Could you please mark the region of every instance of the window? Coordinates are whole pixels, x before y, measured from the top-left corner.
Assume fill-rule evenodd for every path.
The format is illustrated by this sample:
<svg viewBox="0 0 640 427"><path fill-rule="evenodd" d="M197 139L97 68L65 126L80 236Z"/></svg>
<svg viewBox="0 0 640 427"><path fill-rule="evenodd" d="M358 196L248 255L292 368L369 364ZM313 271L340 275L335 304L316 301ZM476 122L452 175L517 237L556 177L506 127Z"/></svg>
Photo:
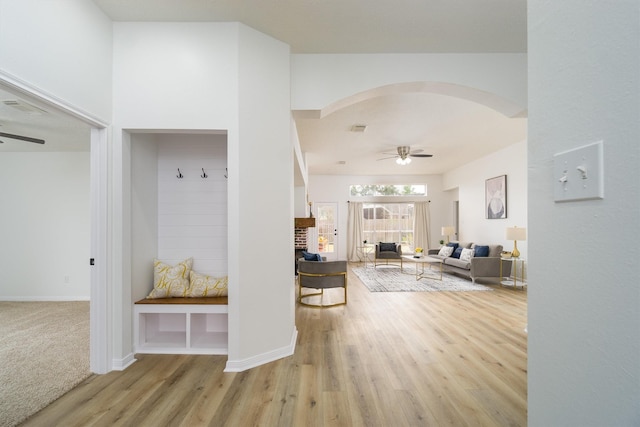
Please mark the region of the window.
<svg viewBox="0 0 640 427"><path fill-rule="evenodd" d="M414 203L365 203L363 206L363 239L370 243L387 242L401 243L403 252L412 252L414 239L413 233L414 215Z"/></svg>
<svg viewBox="0 0 640 427"><path fill-rule="evenodd" d="M350 195L356 197L379 196L426 196L427 189L425 184L397 184L395 185L380 184L376 185L350 185Z"/></svg>

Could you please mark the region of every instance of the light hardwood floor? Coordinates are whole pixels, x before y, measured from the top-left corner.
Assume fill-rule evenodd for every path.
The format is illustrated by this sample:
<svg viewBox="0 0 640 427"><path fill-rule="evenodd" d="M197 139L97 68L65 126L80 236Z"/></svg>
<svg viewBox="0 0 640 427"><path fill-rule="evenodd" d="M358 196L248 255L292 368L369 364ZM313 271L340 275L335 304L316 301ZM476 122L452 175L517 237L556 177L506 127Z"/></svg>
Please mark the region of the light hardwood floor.
<svg viewBox="0 0 640 427"><path fill-rule="evenodd" d="M527 421L527 337L525 332L527 304L527 291L505 289L493 284L494 292L443 292L371 293L349 272L349 305L323 309L296 306L296 323L299 333L295 355L242 373L223 373L226 356L137 355L138 361L125 371L93 376L26 422L26 426L302 426L525 426Z"/></svg>

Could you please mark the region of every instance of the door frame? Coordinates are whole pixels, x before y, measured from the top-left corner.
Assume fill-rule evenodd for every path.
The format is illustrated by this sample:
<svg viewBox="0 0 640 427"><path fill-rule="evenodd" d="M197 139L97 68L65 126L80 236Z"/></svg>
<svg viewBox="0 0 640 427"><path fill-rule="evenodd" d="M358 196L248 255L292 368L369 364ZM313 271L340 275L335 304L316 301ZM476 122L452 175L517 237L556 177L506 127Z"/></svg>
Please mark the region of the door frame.
<svg viewBox="0 0 640 427"><path fill-rule="evenodd" d="M108 211L109 207L108 190L108 181L109 127L107 122L63 100L0 69L0 85L10 90L34 99L44 104L70 115L91 126L90 142L90 217L90 255L86 261L88 264L92 258L95 262L90 271L90 371L100 374L111 371L111 344L109 339L112 321L112 316L109 310L110 305L108 280L108 271L111 260L108 250Z"/></svg>

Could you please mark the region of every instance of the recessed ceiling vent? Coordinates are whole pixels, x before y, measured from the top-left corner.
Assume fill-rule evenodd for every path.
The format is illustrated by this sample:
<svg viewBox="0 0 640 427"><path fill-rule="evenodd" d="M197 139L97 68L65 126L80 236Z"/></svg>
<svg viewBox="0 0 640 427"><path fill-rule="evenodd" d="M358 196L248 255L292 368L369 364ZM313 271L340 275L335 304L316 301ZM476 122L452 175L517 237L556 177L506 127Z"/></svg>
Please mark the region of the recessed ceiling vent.
<svg viewBox="0 0 640 427"><path fill-rule="evenodd" d="M356 124L351 126L351 132L363 132L366 130L367 126L368 125Z"/></svg>
<svg viewBox="0 0 640 427"><path fill-rule="evenodd" d="M48 113L46 110L42 109L31 104L25 102L21 100L4 100L3 103L5 105L16 109L31 115L40 115Z"/></svg>

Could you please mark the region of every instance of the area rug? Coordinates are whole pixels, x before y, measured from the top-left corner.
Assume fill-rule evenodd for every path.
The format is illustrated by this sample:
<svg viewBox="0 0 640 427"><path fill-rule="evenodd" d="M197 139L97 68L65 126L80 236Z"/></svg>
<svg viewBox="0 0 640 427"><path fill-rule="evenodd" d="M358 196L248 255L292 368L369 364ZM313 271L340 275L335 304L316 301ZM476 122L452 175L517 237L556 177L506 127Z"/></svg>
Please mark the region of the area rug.
<svg viewBox="0 0 640 427"><path fill-rule="evenodd" d="M75 301L71 302L0 302L0 427L15 426L70 390L90 375L89 360L89 301Z"/></svg>
<svg viewBox="0 0 640 427"><path fill-rule="evenodd" d="M376 268L356 267L351 269L371 292L423 292L446 291L460 292L469 291L490 291L494 290L490 287L479 284L473 284L471 280L458 277L444 273L441 280L428 277L417 280L414 273L413 266L405 267L401 273L400 267L395 267L391 268L387 267ZM439 277L439 272L433 271L434 276Z"/></svg>

